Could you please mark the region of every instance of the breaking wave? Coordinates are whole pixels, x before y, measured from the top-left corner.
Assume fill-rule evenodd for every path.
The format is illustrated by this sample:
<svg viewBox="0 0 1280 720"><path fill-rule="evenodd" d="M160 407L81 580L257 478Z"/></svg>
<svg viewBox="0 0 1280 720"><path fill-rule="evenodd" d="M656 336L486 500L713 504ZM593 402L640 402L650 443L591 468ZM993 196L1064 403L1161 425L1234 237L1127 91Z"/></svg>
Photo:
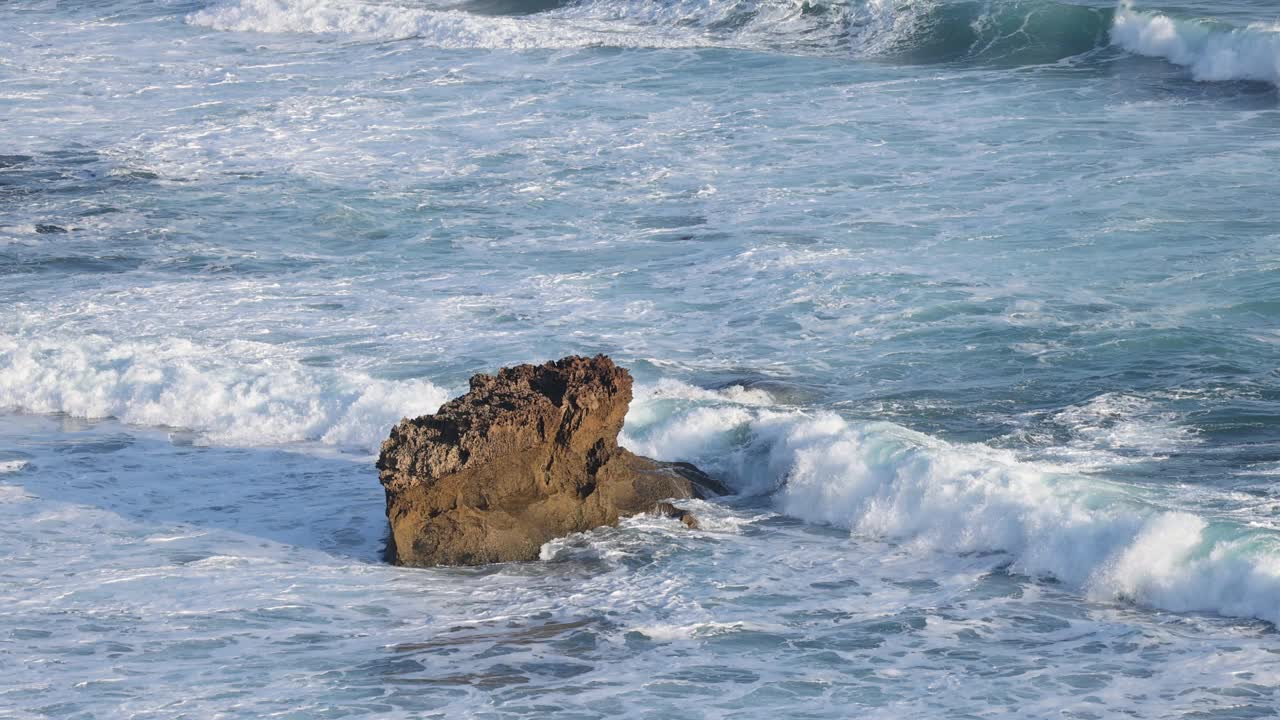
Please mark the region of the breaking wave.
<svg viewBox="0 0 1280 720"><path fill-rule="evenodd" d="M281 33L337 33L391 40L415 38L441 48L548 49L594 47L725 47L883 58L912 63L973 62L1018 65L1052 63L1114 45L1137 54L1162 58L1189 68L1197 81L1250 80L1280 84L1280 26L1256 24L1240 28L1210 21L1177 19L1162 13L1136 10L1130 0L1123 0L1115 11L1046 0L965 1L925 0L730 0L665 0L657 3L620 0L471 0L458 4L432 6L323 0L222 0L187 17L191 24L227 31Z"/></svg>
<svg viewBox="0 0 1280 720"><path fill-rule="evenodd" d="M130 424L178 428L196 433L197 442L221 445L246 446L301 442L376 449L390 427L402 417L434 412L448 397L448 392L424 380L386 381L360 374L311 368L289 359L243 353L239 359L228 359L226 349L212 349L184 340L115 342L92 336L73 339L32 339L0 336L0 407L39 413L60 413L87 418L113 417Z"/></svg>
<svg viewBox="0 0 1280 720"><path fill-rule="evenodd" d="M186 18L190 24L226 31L277 33L332 33L387 40L418 39L440 48L547 49L598 47L723 47L881 58L910 63L969 62L1016 65L1053 63L1113 45L1133 53L1162 58L1190 69L1195 79L1209 81L1250 80L1280 84L1280 26L1256 24L1241 28L1212 21L1178 19L1162 13L1137 10L1131 0L1123 0L1115 10L1047 0L832 0L664 0L656 3L627 0L468 0L462 3L430 5L320 0L220 0Z"/></svg>
<svg viewBox="0 0 1280 720"><path fill-rule="evenodd" d="M856 423L831 413L812 414L729 401L707 406L692 393L682 401L668 393L642 395L629 418L625 444L635 451L666 459L692 460L736 483L744 493L770 494L777 509L799 519L846 528L854 534L899 542L915 550L954 552L1003 552L1016 572L1060 580L1099 600L1122 600L1173 611L1203 611L1280 623L1280 537L1272 532L1168 508L1142 488L1082 477L1065 467L1021 461L1013 453L979 445L950 443L885 422Z"/></svg>
<svg viewBox="0 0 1280 720"><path fill-rule="evenodd" d="M683 32L669 38L667 34L642 31L636 28L576 26L543 17L511 17L467 12L463 9L361 2L335 3L328 0L231 0L217 3L188 17L188 23L217 30L243 32L341 34L381 40L419 39L432 46L448 49L554 49L602 46L615 47L641 47L688 46L700 44L695 36Z"/></svg>
<svg viewBox="0 0 1280 720"><path fill-rule="evenodd" d="M1173 611L1203 611L1280 622L1280 536L1267 530L1168 508L1147 489L1086 477L1060 465L1025 462L1009 452L982 445L949 443L887 422L855 422L828 412L809 413L780 405L764 390L733 387L712 391L668 380L638 387L622 442L632 450L661 459L692 460L730 481L744 494L769 495L779 511L803 520L843 527L858 535L891 540L920 551L1005 552L1014 571L1059 579L1099 599L1119 599ZM373 449L400 417L433 412L450 394L426 380L386 381L356 372L315 368L247 348L209 348L184 340L115 342L93 336L65 339L0 336L0 407L89 417L114 417L127 423L189 429L201 443L242 446L305 442Z"/></svg>
<svg viewBox="0 0 1280 720"><path fill-rule="evenodd" d="M1162 13L1138 11L1129 0L1125 0L1117 11L1111 33L1112 40L1117 45L1133 53L1165 59L1175 64L1189 68L1194 79L1204 81L1258 81L1280 85L1280 25L1254 24L1241 28L1203 20L1179 20Z"/></svg>
<svg viewBox="0 0 1280 720"><path fill-rule="evenodd" d="M884 56L913 63L973 60L1022 63L1051 62L1105 46L1112 12L1045 0L943 2L939 0L730 0L667 0L660 2L634 2L630 0L473 0L459 4L433 6L321 0L222 0L187 17L191 24L227 31L289 33L340 33L388 40L417 38L437 47L515 49L592 47L686 47L713 46L809 53Z"/></svg>

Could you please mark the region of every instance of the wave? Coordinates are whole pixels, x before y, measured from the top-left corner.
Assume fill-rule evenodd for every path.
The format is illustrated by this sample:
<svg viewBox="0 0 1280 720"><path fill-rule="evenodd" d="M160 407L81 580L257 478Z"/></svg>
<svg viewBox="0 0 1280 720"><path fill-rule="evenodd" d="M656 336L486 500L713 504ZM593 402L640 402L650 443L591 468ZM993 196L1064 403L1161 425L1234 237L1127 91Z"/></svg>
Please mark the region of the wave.
<svg viewBox="0 0 1280 720"><path fill-rule="evenodd" d="M1021 66L1060 62L1113 45L1133 53L1165 59L1189 68L1197 81L1250 80L1280 84L1280 26L1258 24L1238 28L1210 21L1176 19L1158 12L1138 11L1130 0L1122 0L1115 10L1045 0L663 0L652 3L629 0L471 0L448 6L321 0L221 0L188 16L188 23L220 30L277 33L335 33L390 40L416 38L440 48L547 49L598 47L719 47L874 58L909 63L971 63Z"/></svg>
<svg viewBox="0 0 1280 720"><path fill-rule="evenodd" d="M1020 461L1013 453L981 445L953 444L885 422L855 423L831 413L810 413L741 404L708 405L693 399L675 402L669 397L641 396L628 420L625 444L635 451L665 459L691 460L736 483L742 492L768 494L779 511L799 519L846 528L854 534L895 541L923 551L1006 553L1015 572L1058 579L1099 600L1122 600L1171 611L1199 611L1280 622L1280 536L1263 529L1214 520L1163 506L1148 490L1081 476L1064 467Z"/></svg>
<svg viewBox="0 0 1280 720"><path fill-rule="evenodd" d="M1029 0L945 2L941 0L729 0L665 0L657 2L626 0L476 0L440 7L363 2L336 3L331 0L222 0L187 17L190 24L228 31L287 33L339 33L383 39L419 38L437 47L515 49L593 47L690 47L713 46L815 54L839 54L863 57L882 56L908 62L991 61L1022 63L1052 62L1105 46L1112 12L1045 0Z"/></svg>
<svg viewBox="0 0 1280 720"><path fill-rule="evenodd" d="M637 28L573 26L544 17L493 16L486 12L469 13L463 7L440 8L365 2L336 3L331 0L224 0L187 16L188 24L223 31L269 33L336 34L381 40L419 39L432 46L447 49L506 49L515 50L599 47L683 47L701 44L696 36L678 32L674 37Z"/></svg>
<svg viewBox="0 0 1280 720"><path fill-rule="evenodd" d="M434 412L448 397L448 392L423 379L395 382L372 378L361 373L323 370L242 347L241 352L206 347L184 340L119 343L93 336L65 339L0 337L0 407L35 413L62 413L85 418L115 418L131 424L179 428L196 433L198 442L220 445L247 446L303 442L376 450L392 425L402 417Z"/></svg>
<svg viewBox="0 0 1280 720"><path fill-rule="evenodd" d="M1280 86L1280 26L1255 23L1244 28L1233 27L1214 22L1176 19L1162 13L1138 11L1130 0L1123 0L1116 14L1110 35L1114 44L1136 54L1161 58L1190 69L1194 79L1202 81L1260 81Z"/></svg>
<svg viewBox="0 0 1280 720"><path fill-rule="evenodd" d="M877 54L904 61L923 63L957 62L964 61L992 64L1029 65L1052 63L1086 54L1106 46L1113 13L1109 10L1041 0L1007 0L1003 2L945 2L925 3L911 13L911 22L874 46Z"/></svg>
<svg viewBox="0 0 1280 720"><path fill-rule="evenodd" d="M1014 571L1059 579L1099 599L1121 599L1174 611L1201 611L1280 622L1280 535L1263 529L1166 508L1150 491L1072 473L1068 467L1022 461L1011 452L980 445L950 443L886 422L857 423L828 412L811 413L782 406L765 390L731 387L712 391L665 379L638 387L621 442L632 450L661 459L693 461L729 480L742 494L769 495L779 511L803 520L846 528L855 534L893 540L923 551L1006 553ZM98 336L29 338L4 335L0 337L0 407L94 418L114 417L126 423L191 429L203 443L238 446L307 442L374 449L399 418L434 411L450 394L426 380L386 381L357 372L310 367L250 342L215 349L184 340L112 341Z"/></svg>

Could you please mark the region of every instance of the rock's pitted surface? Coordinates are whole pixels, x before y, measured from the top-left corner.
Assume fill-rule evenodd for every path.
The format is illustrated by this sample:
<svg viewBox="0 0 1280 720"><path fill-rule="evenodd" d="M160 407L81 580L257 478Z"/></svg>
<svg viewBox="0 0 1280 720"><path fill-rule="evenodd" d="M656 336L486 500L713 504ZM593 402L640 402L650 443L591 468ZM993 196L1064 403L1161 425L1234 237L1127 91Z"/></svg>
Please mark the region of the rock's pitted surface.
<svg viewBox="0 0 1280 720"><path fill-rule="evenodd" d="M672 514L673 507L657 507L666 498L702 497L723 492L724 488L690 464L658 462L632 454L616 444L632 394L632 376L602 354L594 358L569 357L539 366L523 365L472 377L468 393L445 404L436 414L401 421L383 444L377 467L385 490L391 535L387 551L389 561L402 565L456 565L536 559L543 544L550 539L616 522L622 516L651 511ZM693 517L682 513L680 520L697 525Z"/></svg>

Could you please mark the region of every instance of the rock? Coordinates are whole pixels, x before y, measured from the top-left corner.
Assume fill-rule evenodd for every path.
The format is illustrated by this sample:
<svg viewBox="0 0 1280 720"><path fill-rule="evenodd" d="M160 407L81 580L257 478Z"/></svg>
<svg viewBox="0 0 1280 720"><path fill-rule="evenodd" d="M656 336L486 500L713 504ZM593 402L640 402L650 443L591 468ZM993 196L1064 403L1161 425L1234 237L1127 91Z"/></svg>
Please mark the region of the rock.
<svg viewBox="0 0 1280 720"><path fill-rule="evenodd" d="M569 357L539 366L523 365L472 377L469 392L444 404L436 414L400 421L383 444L377 466L386 494L386 510L391 529L387 550L388 561L404 566L463 565L536 559L545 541L616 522L620 517L651 511L666 498L704 497L725 492L725 488L690 464L659 462L633 454L616 444L632 394L632 376L603 354L595 358Z"/></svg>
<svg viewBox="0 0 1280 720"><path fill-rule="evenodd" d="M698 529L700 526L695 516L687 511L677 507L671 502L664 501L655 504L653 512L661 516L677 519L690 529Z"/></svg>

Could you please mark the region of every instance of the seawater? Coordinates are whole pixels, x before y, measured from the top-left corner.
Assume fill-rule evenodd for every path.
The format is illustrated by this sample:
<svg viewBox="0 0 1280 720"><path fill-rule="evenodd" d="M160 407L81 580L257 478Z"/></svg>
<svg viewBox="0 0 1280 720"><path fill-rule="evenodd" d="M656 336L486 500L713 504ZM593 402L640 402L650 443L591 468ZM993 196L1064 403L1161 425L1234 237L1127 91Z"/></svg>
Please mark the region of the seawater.
<svg viewBox="0 0 1280 720"><path fill-rule="evenodd" d="M21 718L504 717L1270 718L1280 709L1280 217L1273 180L1280 167L1280 16L1261 0L1212 3L703 0L474 0L462 3L354 0L14 0L0 5L0 697L0 716ZM469 375L508 364L600 351L631 368L639 384L622 440L638 453L695 462L735 487L737 496L689 504L702 530L649 516L547 544L539 562L461 569L397 569L379 561L386 525L372 457L391 424L464 391Z"/></svg>

